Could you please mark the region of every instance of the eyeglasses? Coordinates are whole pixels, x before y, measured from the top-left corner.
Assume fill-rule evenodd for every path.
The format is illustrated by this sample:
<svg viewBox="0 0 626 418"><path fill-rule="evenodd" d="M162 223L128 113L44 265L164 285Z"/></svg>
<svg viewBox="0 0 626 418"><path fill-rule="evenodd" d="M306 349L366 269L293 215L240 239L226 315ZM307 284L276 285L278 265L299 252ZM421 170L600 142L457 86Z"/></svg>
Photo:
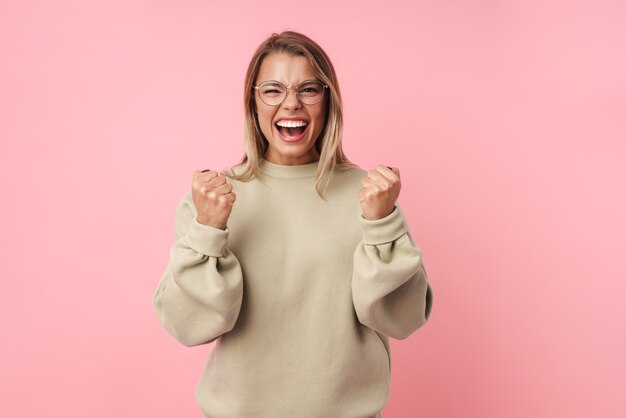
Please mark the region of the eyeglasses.
<svg viewBox="0 0 626 418"><path fill-rule="evenodd" d="M257 90L262 101L266 104L272 106L276 106L281 104L286 99L289 89L294 89L297 97L304 105L313 105L317 103L323 98L325 90L328 86L319 81L313 80L308 80L304 81L294 88L288 88L279 81L270 80L261 83L257 86L252 86Z"/></svg>

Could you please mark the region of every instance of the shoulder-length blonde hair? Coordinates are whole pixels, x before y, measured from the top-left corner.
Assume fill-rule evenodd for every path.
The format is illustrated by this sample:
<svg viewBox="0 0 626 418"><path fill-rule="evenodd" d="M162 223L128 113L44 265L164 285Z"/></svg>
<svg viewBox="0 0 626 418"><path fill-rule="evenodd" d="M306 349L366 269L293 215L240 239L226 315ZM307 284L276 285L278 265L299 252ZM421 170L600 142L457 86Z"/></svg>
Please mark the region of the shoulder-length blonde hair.
<svg viewBox="0 0 626 418"><path fill-rule="evenodd" d="M325 118L325 123L315 144L316 149L320 155L319 163L316 173L315 188L319 196L325 200L323 194L335 169L344 170L359 167L347 159L342 149L342 134L343 124L342 101L337 77L333 66L328 56L318 44L303 34L293 31L285 31L279 34L274 33L258 47L249 64L245 78L244 91L244 143L245 153L239 164L244 164L243 171L237 174L230 172L229 177L243 181L249 181L255 177L262 179L263 175L259 167L259 160L265 153L268 147L268 142L261 131L255 107L255 90L252 85L258 74L263 59L270 53L285 53L295 56L302 56L306 58L319 80L328 85L330 96L326 101ZM322 191L322 182L324 186Z"/></svg>

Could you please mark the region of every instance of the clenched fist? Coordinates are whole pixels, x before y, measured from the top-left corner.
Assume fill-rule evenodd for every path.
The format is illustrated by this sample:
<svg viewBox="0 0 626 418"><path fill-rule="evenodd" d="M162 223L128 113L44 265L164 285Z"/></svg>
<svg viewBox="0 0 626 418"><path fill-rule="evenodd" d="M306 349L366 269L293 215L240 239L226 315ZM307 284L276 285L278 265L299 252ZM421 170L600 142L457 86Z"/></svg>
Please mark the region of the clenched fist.
<svg viewBox="0 0 626 418"><path fill-rule="evenodd" d="M210 170L204 170L202 171L194 171L193 175L192 194L193 201L198 213L197 218L199 223L216 227L224 230L236 199L236 195L232 190L232 186L225 176L216 171Z"/></svg>
<svg viewBox="0 0 626 418"><path fill-rule="evenodd" d="M385 217L390 214L393 210L401 188L400 176L398 168L394 168L382 165L377 165L374 170L369 170L366 177L362 178L361 183L363 187L359 191L359 199L361 203L364 218L371 220L379 219Z"/></svg>

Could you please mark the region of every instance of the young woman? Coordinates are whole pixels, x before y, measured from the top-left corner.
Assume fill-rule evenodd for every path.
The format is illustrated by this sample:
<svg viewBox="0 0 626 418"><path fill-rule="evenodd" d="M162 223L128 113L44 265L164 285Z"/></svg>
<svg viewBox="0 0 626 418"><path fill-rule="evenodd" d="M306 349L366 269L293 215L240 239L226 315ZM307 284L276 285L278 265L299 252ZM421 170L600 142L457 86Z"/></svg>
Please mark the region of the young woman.
<svg viewBox="0 0 626 418"><path fill-rule="evenodd" d="M194 346L216 341L194 395L205 418L299 418L378 418L389 397L391 358L388 338L405 339L429 319L433 298L419 247L415 244L397 200L401 187L399 169L380 164L367 172L347 160L341 147L342 109L340 92L334 68L324 50L305 35L289 31L272 35L259 46L249 65L245 82L245 155L240 163L221 172L213 170L194 171L192 185L177 206L175 217L176 240L171 249L169 262L153 297L153 305L164 328L183 345Z"/></svg>

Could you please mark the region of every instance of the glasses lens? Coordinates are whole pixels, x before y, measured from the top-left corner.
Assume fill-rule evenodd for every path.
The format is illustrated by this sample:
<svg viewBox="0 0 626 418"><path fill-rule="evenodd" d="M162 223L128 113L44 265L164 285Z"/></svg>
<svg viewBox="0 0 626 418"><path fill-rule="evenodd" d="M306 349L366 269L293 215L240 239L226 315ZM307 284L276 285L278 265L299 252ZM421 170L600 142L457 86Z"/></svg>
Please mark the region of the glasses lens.
<svg viewBox="0 0 626 418"><path fill-rule="evenodd" d="M261 83L258 90L262 101L269 105L276 105L281 103L284 99L286 90L284 86L278 83L271 82Z"/></svg>
<svg viewBox="0 0 626 418"><path fill-rule="evenodd" d="M324 86L321 82L315 81L308 81L303 83L298 86L298 95L301 101L306 104L314 104L320 101L323 96L324 92Z"/></svg>

